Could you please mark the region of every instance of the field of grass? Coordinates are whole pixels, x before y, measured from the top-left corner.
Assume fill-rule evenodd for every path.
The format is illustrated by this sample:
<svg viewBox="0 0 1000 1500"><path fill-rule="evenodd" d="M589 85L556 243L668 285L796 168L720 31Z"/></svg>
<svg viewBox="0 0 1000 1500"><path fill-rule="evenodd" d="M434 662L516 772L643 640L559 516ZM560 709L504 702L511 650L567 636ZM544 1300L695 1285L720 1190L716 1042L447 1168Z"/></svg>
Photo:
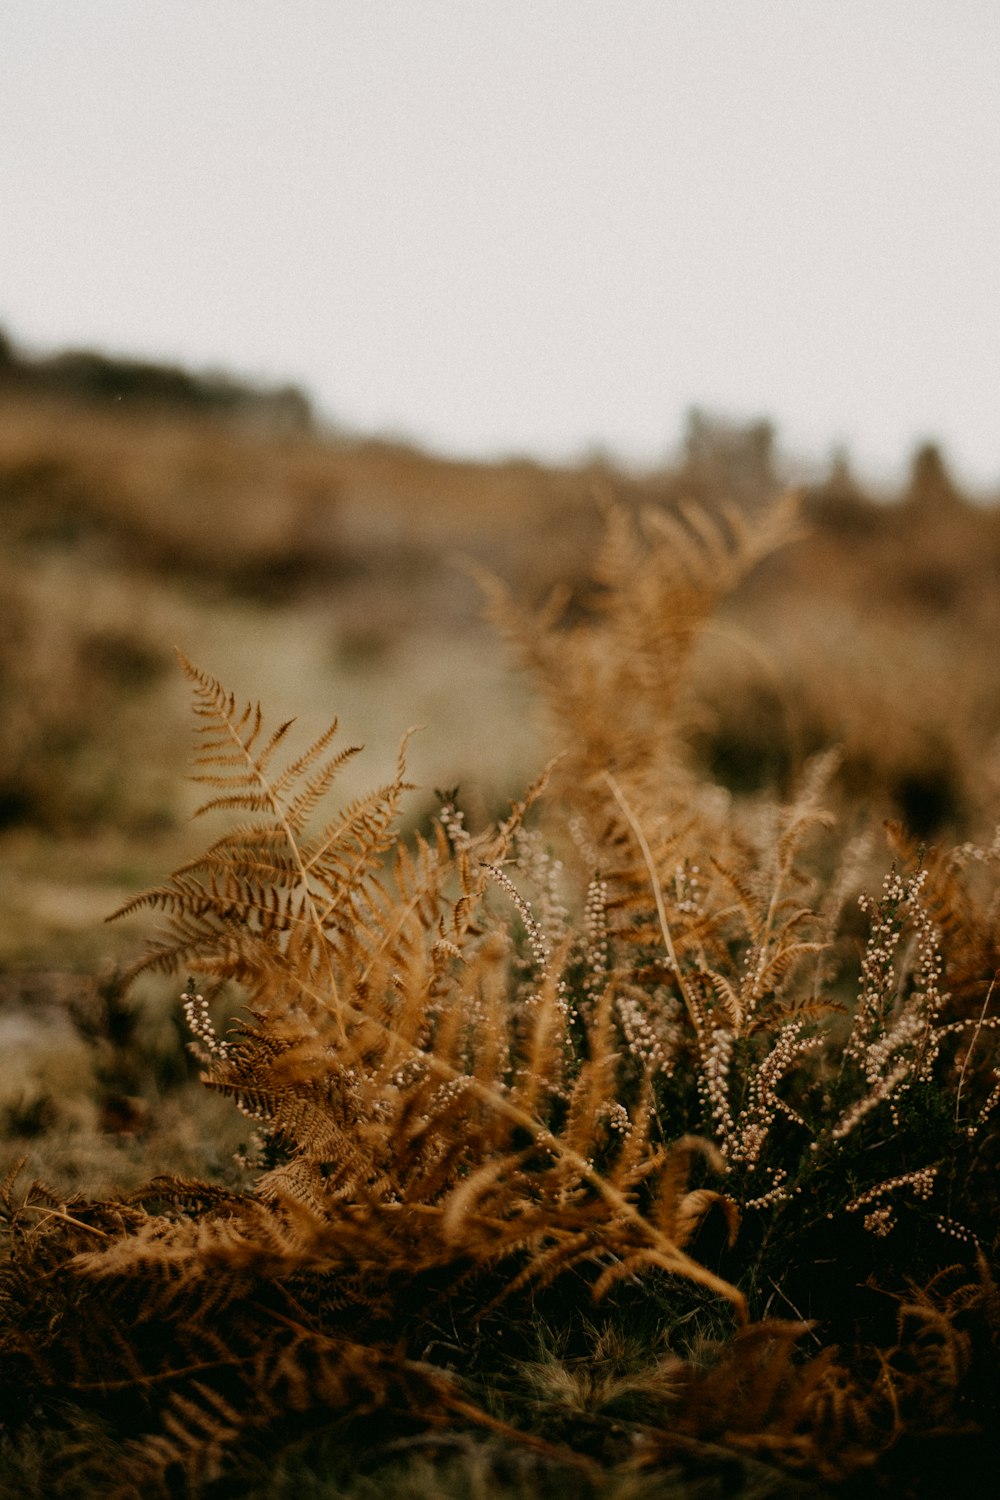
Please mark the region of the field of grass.
<svg viewBox="0 0 1000 1500"><path fill-rule="evenodd" d="M0 408L0 1042L0 1221L0 1491L22 1495L546 1496L676 1497L954 1494L998 1455L997 1192L1000 747L1000 510L957 494L933 449L920 453L903 496L867 497L842 470L786 503L776 478L705 439L675 468L636 477L596 461L556 472L523 461L481 466L239 417L8 390ZM191 692L203 731L192 767ZM135 969L167 920L154 963Z"/></svg>

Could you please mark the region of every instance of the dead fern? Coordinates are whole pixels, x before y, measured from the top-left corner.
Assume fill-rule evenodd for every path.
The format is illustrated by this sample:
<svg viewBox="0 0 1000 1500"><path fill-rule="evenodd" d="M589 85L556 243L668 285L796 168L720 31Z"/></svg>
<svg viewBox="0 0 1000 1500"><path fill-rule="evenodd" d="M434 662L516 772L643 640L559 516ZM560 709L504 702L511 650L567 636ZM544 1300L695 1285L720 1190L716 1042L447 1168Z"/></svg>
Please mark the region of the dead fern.
<svg viewBox="0 0 1000 1500"><path fill-rule="evenodd" d="M223 814L235 824L168 880L121 909L153 908L165 924L142 967L173 972L203 1081L249 1120L242 1187L163 1177L118 1202L65 1201L12 1175L0 1191L5 1253L0 1290L0 1392L18 1426L74 1408L111 1422L121 1443L104 1488L122 1495L210 1485L245 1448L265 1447L285 1424L361 1429L370 1417L401 1435L467 1426L552 1453L548 1440L491 1408L504 1332L554 1319L568 1340L584 1318L644 1322L648 1367L597 1384L548 1369L548 1389L585 1408L591 1438L621 1450L604 1408L637 1397L629 1434L639 1470L711 1449L838 1484L922 1437L983 1429L994 1407L970 1394L996 1350L994 1112L997 1105L994 848L923 857L896 835L897 858L877 895L858 898L868 847L852 839L839 854L825 803L837 756L828 752L805 767L789 805L739 804L693 769L678 704L696 633L720 596L790 522L786 506L747 529L733 517L647 517L642 532L614 511L583 617L525 616L491 583L492 609L538 678L560 728L559 760L500 825L470 833L451 794L432 826L406 840L397 831L406 782L404 737L393 777L372 794L330 812L339 773L356 748L337 749L335 723L295 755L289 722L275 726L186 660L199 733L195 776L210 792L199 815ZM428 1356L447 1344L455 1371ZM690 1331L713 1323L711 1350Z"/></svg>

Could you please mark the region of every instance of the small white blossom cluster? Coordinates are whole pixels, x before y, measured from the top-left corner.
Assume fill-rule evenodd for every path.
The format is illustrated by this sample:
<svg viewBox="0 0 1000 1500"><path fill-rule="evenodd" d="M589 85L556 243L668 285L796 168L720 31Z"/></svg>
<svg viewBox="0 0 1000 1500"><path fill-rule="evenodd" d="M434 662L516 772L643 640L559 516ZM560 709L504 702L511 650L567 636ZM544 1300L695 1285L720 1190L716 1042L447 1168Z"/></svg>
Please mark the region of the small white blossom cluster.
<svg viewBox="0 0 1000 1500"><path fill-rule="evenodd" d="M752 1169L757 1166L769 1131L777 1116L781 1114L803 1128L808 1128L804 1120L777 1092L780 1083L801 1056L822 1044L822 1036L804 1036L804 1022L793 1021L780 1029L769 1052L750 1074L747 1091L747 1101L741 1112L725 1153L731 1161L741 1163Z"/></svg>
<svg viewBox="0 0 1000 1500"><path fill-rule="evenodd" d="M861 990L854 1024L844 1055L862 1060L866 1045L884 1023L886 1014L895 999L897 987L895 961L903 930L899 912L914 891L915 881L906 882L894 867L884 878L881 897L877 902L865 892L858 899L858 905L872 923L861 967ZM922 871L915 879L922 884L925 877Z"/></svg>
<svg viewBox="0 0 1000 1500"><path fill-rule="evenodd" d="M543 977L547 974L551 953L543 931L526 900L502 868L494 864L484 862L483 866L508 895L522 919L534 962Z"/></svg>
<svg viewBox="0 0 1000 1500"><path fill-rule="evenodd" d="M878 1079L866 1094L856 1101L842 1116L830 1132L831 1140L841 1140L851 1133L861 1121L877 1106L892 1095L903 1083L909 1077L911 1065L908 1059L902 1058L896 1064L891 1072Z"/></svg>
<svg viewBox="0 0 1000 1500"><path fill-rule="evenodd" d="M995 1082L991 1091L979 1114L978 1120L967 1127L967 1135L973 1136L1000 1102L1000 1068L993 1068L993 1074Z"/></svg>
<svg viewBox="0 0 1000 1500"><path fill-rule="evenodd" d="M563 897L563 862L552 854L539 831L521 829L517 837L517 867L538 894L536 919L550 953L565 943L569 913Z"/></svg>
<svg viewBox="0 0 1000 1500"><path fill-rule="evenodd" d="M735 1120L730 1099L730 1081L736 1033L730 1028L715 1028L702 1053L698 1084L704 1110L724 1158L733 1165L739 1165L751 1172L761 1167L770 1130L780 1114L806 1129L805 1120L778 1095L779 1084L799 1058L807 1051L820 1045L822 1037L805 1035L804 1022L794 1021L781 1028L766 1056L749 1072L746 1081L746 1100ZM763 1209L788 1200L800 1190L788 1185L788 1172L785 1168L766 1166L770 1186L742 1206L746 1209Z"/></svg>
<svg viewBox="0 0 1000 1500"><path fill-rule="evenodd" d="M866 1215L863 1221L866 1230L879 1238L886 1238L896 1226L896 1219L891 1205L886 1204L872 1210Z"/></svg>
<svg viewBox="0 0 1000 1500"><path fill-rule="evenodd" d="M229 1052L229 1044L218 1037L209 1014L208 1003L200 993L195 993L194 980L189 980L187 987L180 997L186 1022L190 1031L196 1040L195 1052L202 1061L225 1058Z"/></svg>
<svg viewBox="0 0 1000 1500"><path fill-rule="evenodd" d="M701 873L700 868L697 864L686 862L676 864L674 872L674 893L673 906L675 911L693 916L704 916L704 890L700 879Z"/></svg>
<svg viewBox="0 0 1000 1500"><path fill-rule="evenodd" d="M707 1044L702 1046L701 1066L699 1070L698 1087L704 1109L711 1122L724 1154L732 1141L735 1128L729 1104L729 1079L735 1035L733 1031L721 1027L713 1030Z"/></svg>
<svg viewBox="0 0 1000 1500"><path fill-rule="evenodd" d="M991 844L987 846L981 846L968 842L951 851L950 861L955 867L962 868L971 864L988 864L1000 861L1000 825L996 826Z"/></svg>
<svg viewBox="0 0 1000 1500"><path fill-rule="evenodd" d="M606 1118L609 1130L623 1138L627 1138L632 1129L632 1122L625 1107L619 1102L613 1102L607 1106L603 1112L604 1119Z"/></svg>
<svg viewBox="0 0 1000 1500"><path fill-rule="evenodd" d="M438 818L447 835L453 850L457 853L468 848L471 842L471 836L465 826L464 814L455 804L453 798L448 798L439 809Z"/></svg>
<svg viewBox="0 0 1000 1500"><path fill-rule="evenodd" d="M423 1061L415 1058L408 1058L401 1063L389 1077L388 1082L390 1086L403 1092L409 1092L427 1076L427 1069Z"/></svg>
<svg viewBox="0 0 1000 1500"><path fill-rule="evenodd" d="M585 938L585 973L583 981L583 989L587 999L596 999L604 990L610 965L610 952L607 913L608 886L606 881L596 875L589 883L583 913L583 927Z"/></svg>
<svg viewBox="0 0 1000 1500"><path fill-rule="evenodd" d="M858 899L863 910L872 917L872 927L862 964L862 989L857 1018L846 1052L863 1061L869 1083L882 1072L888 1055L919 1039L922 1047L916 1077L927 1078L937 1053L933 1035L933 1023L949 997L939 988L943 965L937 930L920 899L928 875L924 869L906 881L893 869L886 877L880 902L874 903L865 895ZM914 988L903 1004L895 961L904 927L903 908L915 931ZM890 1030L889 1019L894 1011L897 1019Z"/></svg>
<svg viewBox="0 0 1000 1500"><path fill-rule="evenodd" d="M925 1201L932 1197L938 1170L937 1166L928 1166L884 1181L870 1188L846 1204L846 1212L855 1212L867 1207L886 1195L905 1187L911 1187L915 1197Z"/></svg>
<svg viewBox="0 0 1000 1500"><path fill-rule="evenodd" d="M962 1244L973 1245L980 1249L980 1243L976 1235L966 1226L949 1216L940 1215L936 1217L936 1225L940 1232Z"/></svg>
<svg viewBox="0 0 1000 1500"><path fill-rule="evenodd" d="M567 826L573 842L580 855L585 867L592 869L598 869L600 865L600 855L596 845L592 841L587 831L585 822L581 815L575 814L569 818Z"/></svg>
<svg viewBox="0 0 1000 1500"><path fill-rule="evenodd" d="M550 925L548 931L536 918L528 903L503 869L495 864L484 862L482 867L488 871L508 895L522 918L534 965L543 984L550 979L553 949L549 934L549 930L559 938L565 933L568 912L557 898L554 886L548 897L543 895L544 912ZM568 1023L577 1018L570 1002L568 985L564 975L560 974L555 980L555 1001L564 1023ZM530 1007L538 1005L541 999L541 988L535 987L525 997L525 1003ZM561 862L550 860L544 850L546 868L552 868L554 880L561 870Z"/></svg>
<svg viewBox="0 0 1000 1500"><path fill-rule="evenodd" d="M863 1059L864 1073L869 1084L875 1084L884 1074L891 1058L897 1054L902 1054L907 1047L912 1048L925 1038L927 1028L926 1019L918 1005L907 1007L892 1027L865 1047Z"/></svg>
<svg viewBox="0 0 1000 1500"><path fill-rule="evenodd" d="M464 1076L459 1076L442 1082L436 1087L432 1096L432 1103L435 1108L443 1109L466 1092L472 1082L471 1078Z"/></svg>
<svg viewBox="0 0 1000 1500"><path fill-rule="evenodd" d="M237 1091L233 1096L233 1101L241 1113L248 1119L262 1126L270 1126L272 1115L259 1098Z"/></svg>
<svg viewBox="0 0 1000 1500"><path fill-rule="evenodd" d="M755 1016L762 994L762 983L767 960L766 948L751 943L744 956L738 996L740 1025L745 1025Z"/></svg>
<svg viewBox="0 0 1000 1500"><path fill-rule="evenodd" d="M650 1076L669 1073L672 1069L677 1046L681 1038L676 999L659 988L649 997L641 990L624 987L614 1001L618 1019L628 1050Z"/></svg>
<svg viewBox="0 0 1000 1500"><path fill-rule="evenodd" d="M247 1170L259 1170L263 1164L267 1141L266 1135L262 1130L254 1129L245 1147L234 1152L233 1159L237 1165Z"/></svg>
<svg viewBox="0 0 1000 1500"><path fill-rule="evenodd" d="M864 895L858 902L871 919L871 930L862 963L862 982L857 1013L844 1056L860 1062L870 1090L845 1114L832 1131L832 1139L843 1139L877 1104L888 1102L893 1122L898 1125L898 1100L916 1083L930 1079L943 1039L950 1029L935 1024L949 997L940 987L943 963L937 930L920 898L928 876L925 870L905 879L894 869L885 877L881 898L876 902ZM911 967L904 963L902 976L896 973L902 936L907 920L915 931ZM905 993L906 969L912 973L912 989Z"/></svg>
<svg viewBox="0 0 1000 1500"><path fill-rule="evenodd" d="M797 1185L789 1188L787 1184L788 1174L784 1168L778 1168L773 1171L773 1186L763 1194L745 1202L742 1206L744 1211L765 1209L779 1202L786 1202L801 1193L801 1187Z"/></svg>
<svg viewBox="0 0 1000 1500"><path fill-rule="evenodd" d="M741 988L741 999L744 1022L749 1021L757 1012L764 995L764 978L771 954L766 943L759 945L753 945L749 948L745 958L743 982Z"/></svg>
<svg viewBox="0 0 1000 1500"><path fill-rule="evenodd" d="M917 900L913 901L913 920L916 930L916 948L915 985L907 1006L924 1018L925 1028L916 1062L914 1078L925 1082L931 1075L940 1047L940 1039L946 1033L935 1024L950 996L940 988L944 965L938 931L925 907Z"/></svg>

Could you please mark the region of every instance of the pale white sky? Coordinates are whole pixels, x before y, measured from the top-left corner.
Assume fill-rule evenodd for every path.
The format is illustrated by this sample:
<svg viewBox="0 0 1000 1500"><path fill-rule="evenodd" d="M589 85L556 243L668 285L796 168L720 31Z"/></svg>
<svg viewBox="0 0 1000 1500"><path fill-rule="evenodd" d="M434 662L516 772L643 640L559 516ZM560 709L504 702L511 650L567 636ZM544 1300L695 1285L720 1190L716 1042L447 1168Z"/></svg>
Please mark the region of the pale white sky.
<svg viewBox="0 0 1000 1500"><path fill-rule="evenodd" d="M566 457L597 444L635 462L656 461L675 444L692 403L740 417L772 416L786 450L819 460L844 441L862 472L885 478L903 465L918 438L939 437L957 473L979 487L1000 484L1000 4L995 0L0 0L0 320L15 339L40 352L73 343L301 382L335 419L362 430L392 430L448 452Z"/></svg>

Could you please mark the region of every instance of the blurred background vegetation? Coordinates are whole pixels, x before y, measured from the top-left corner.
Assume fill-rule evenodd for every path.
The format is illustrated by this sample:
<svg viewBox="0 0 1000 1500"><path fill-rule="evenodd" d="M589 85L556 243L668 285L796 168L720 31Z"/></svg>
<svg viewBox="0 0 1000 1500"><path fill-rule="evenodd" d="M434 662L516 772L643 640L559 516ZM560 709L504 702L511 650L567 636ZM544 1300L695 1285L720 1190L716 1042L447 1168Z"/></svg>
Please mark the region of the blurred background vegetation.
<svg viewBox="0 0 1000 1500"><path fill-rule="evenodd" d="M299 715L304 736L339 714L345 742L367 745L342 785L345 798L389 774L403 729L423 725L410 750L414 821L437 805L433 788L459 786L473 820L497 812L535 773L554 746L483 612L470 561L504 578L520 596L538 601L554 588L579 595L606 505L756 509L787 486L787 468L768 422L742 426L693 411L682 452L654 472L625 472L600 454L560 469L521 459L490 463L447 460L398 444L319 428L306 396L293 386L259 390L235 380L84 352L30 359L0 334L0 1040L21 1046L15 1077L0 1079L0 1123L15 1133L48 1132L51 1100L77 1094L127 1136L144 1080L112 1076L134 1019L112 976L142 950L149 923L102 924L109 911L201 848L205 834L188 823L198 796L185 779L191 744L187 688L173 661L176 647L243 697L261 697L273 718ZM802 533L758 568L726 605L697 648L685 716L690 753L736 797L785 792L808 756L833 742L844 747L839 796L847 819L898 818L929 843L987 835L1000 784L1000 506L960 493L935 445L917 451L902 494L870 493L842 454L801 493ZM145 1018L149 1068L169 1071L180 1047L170 1024ZM30 1051L39 1021L51 1040L69 1026L53 1080L52 1048Z"/></svg>

